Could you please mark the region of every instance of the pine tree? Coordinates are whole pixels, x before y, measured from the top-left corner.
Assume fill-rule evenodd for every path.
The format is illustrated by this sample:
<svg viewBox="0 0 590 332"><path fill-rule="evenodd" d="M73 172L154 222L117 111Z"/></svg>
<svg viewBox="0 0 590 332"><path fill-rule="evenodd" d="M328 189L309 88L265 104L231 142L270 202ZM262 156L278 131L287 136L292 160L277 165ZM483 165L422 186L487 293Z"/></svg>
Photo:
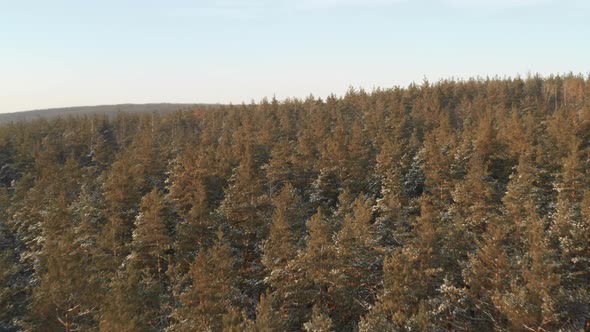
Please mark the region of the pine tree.
<svg viewBox="0 0 590 332"><path fill-rule="evenodd" d="M107 166L111 164L113 160L118 147L115 136L113 127L106 116L101 117L96 116L90 119L92 135L90 145L90 154L94 163L102 169L106 168Z"/></svg>
<svg viewBox="0 0 590 332"><path fill-rule="evenodd" d="M125 269L120 282L126 282L134 286L129 286L131 290L127 295L133 303L138 303L141 308L136 314L142 324L148 324L153 329L161 328L167 325L166 317L169 300L167 289L169 283L165 273L169 264L168 252L170 247L170 239L164 215L164 203L162 197L155 188L142 198L139 214L136 218L130 255L125 259Z"/></svg>
<svg viewBox="0 0 590 332"><path fill-rule="evenodd" d="M173 278L178 279L175 283L182 288L189 265L199 251L204 250L211 246L216 237L215 233L219 223L212 216L214 202L217 195L210 187L219 185L215 181L216 177L209 173L208 167L212 167L208 162L202 151L187 150L182 152L176 159L172 168L169 180L169 192L166 198L171 204L173 212L178 215L178 220L175 225L175 229L173 241L174 261Z"/></svg>
<svg viewBox="0 0 590 332"><path fill-rule="evenodd" d="M515 304L518 297L513 294L514 287L524 287L524 281L518 276L527 268L521 264L526 259L528 250L525 239L526 234L530 232L531 220L537 220L537 214L543 200L542 190L536 186L539 178L539 174L533 163L531 151L527 151L520 158L516 172L511 176L506 195L502 198L503 208L503 215L489 219L478 250L469 259L469 263L462 273L466 286L464 290L466 298L462 296L458 296L478 310L464 308L463 318L456 317L461 324L484 330L514 328L525 328L517 323L510 323L518 321L518 312L523 312L516 308L508 309L508 303ZM460 201L461 206L466 206Z"/></svg>
<svg viewBox="0 0 590 332"><path fill-rule="evenodd" d="M332 331L332 321L330 317L326 314L324 309L320 306L314 304L311 320L305 323L304 326L305 331L310 332L327 332Z"/></svg>
<svg viewBox="0 0 590 332"><path fill-rule="evenodd" d="M578 148L575 144L568 157L564 160L561 181L555 185L558 192L557 199L557 208L553 217L551 228L551 234L558 243L558 247L561 254L562 260L568 271L563 276L569 285L574 289L590 282L588 271L589 243L586 235L590 229L590 223L584 214L587 209L589 199L587 191Z"/></svg>
<svg viewBox="0 0 590 332"><path fill-rule="evenodd" d="M283 139L274 145L271 152L271 158L268 163L265 165L267 177L269 182L268 186L269 188L269 196L272 197L277 194L285 183L291 183L294 179L294 165L291 157L293 150L291 142L285 139Z"/></svg>
<svg viewBox="0 0 590 332"><path fill-rule="evenodd" d="M444 257L441 251L441 229L438 223L437 211L431 202L436 200L425 195L421 200L421 214L413 231L414 237L405 247L396 250L390 257L386 257L383 264L383 290L379 297L378 302L364 320L376 321L375 316L384 313L387 320L397 329L411 328L420 322L421 316L426 314L428 310L428 300L435 296L437 290L443 283L443 276ZM381 325L384 324L383 320L379 320Z"/></svg>
<svg viewBox="0 0 590 332"><path fill-rule="evenodd" d="M236 168L231 180L224 199L218 209L218 213L223 217L228 227L228 235L233 246L237 248L240 255L238 260L239 264L240 281L247 294L244 300L253 310L253 305L257 300L262 290L264 274L264 268L261 262L262 254L260 249L263 240L267 238L271 219L272 206L265 183L265 177L259 170L260 163L256 161L256 156L251 145L247 145L240 165Z"/></svg>
<svg viewBox="0 0 590 332"><path fill-rule="evenodd" d="M132 237L130 263L134 268L143 269L147 269L150 274L159 276L159 278L163 277L166 268L169 261L167 257L167 252L170 247L170 238L164 214L164 205L163 198L157 190L156 188L142 198L138 215L135 221L135 227Z"/></svg>
<svg viewBox="0 0 590 332"><path fill-rule="evenodd" d="M557 207L552 219L550 229L550 235L554 242L560 258L561 265L559 269L562 285L569 301L561 304L560 309L567 311L568 325L573 329L581 329L584 323L584 308L590 296L585 288L590 282L590 242L586 236L590 231L590 222L588 206L590 206L590 200L584 179L584 173L581 166L580 153L577 142L574 142L568 156L564 159L560 181L556 184L557 196Z"/></svg>
<svg viewBox="0 0 590 332"><path fill-rule="evenodd" d="M246 310L240 310L235 307L230 307L227 311L223 316L221 320L221 331L226 332L241 332L245 331L249 332L254 330L253 322L249 319L245 311Z"/></svg>
<svg viewBox="0 0 590 332"><path fill-rule="evenodd" d="M206 252L200 251L192 264L189 272L192 280L192 286L181 296L182 306L178 312L179 330L217 330L221 329L222 318L233 305L237 304L239 293L237 286L237 278L235 270L235 262L229 246L221 233L219 233L217 242Z"/></svg>
<svg viewBox="0 0 590 332"><path fill-rule="evenodd" d="M325 168L320 171L315 180L311 183L311 187L309 191L309 200L313 207L329 210L335 208L338 201L338 197L341 193L342 187L337 170L333 168Z"/></svg>
<svg viewBox="0 0 590 332"><path fill-rule="evenodd" d="M297 143L293 154L291 158L293 163L294 175L293 186L296 188L305 192L313 180L317 177L318 171L316 165L320 155L318 144L322 142L327 127L323 128L319 123L313 120L324 121L314 118L323 116L323 112L315 112L310 110L307 117L303 117L302 120L307 119L310 123L303 124L297 136ZM314 127L319 125L319 129Z"/></svg>
<svg viewBox="0 0 590 332"><path fill-rule="evenodd" d="M555 260L554 253L549 246L548 240L545 233L545 221L538 217L535 205L531 202L524 207L527 214L525 239L525 255L515 257L517 267L521 272L522 279L518 276L512 276L510 290L498 297L496 304L509 320L512 329L554 329L562 325L559 309L561 293L559 276L556 272L557 265Z"/></svg>
<svg viewBox="0 0 590 332"><path fill-rule="evenodd" d="M267 291L266 295L261 295L260 300L256 307L256 318L253 330L257 332L276 331L283 331L284 329L283 323L281 319L277 314L274 308L273 303L274 299L273 294Z"/></svg>
<svg viewBox="0 0 590 332"><path fill-rule="evenodd" d="M287 330L293 330L300 329L303 323L309 319L310 311L309 303L315 303L327 306L334 301L329 291L333 283L331 272L337 259L332 239L334 232L334 227L319 208L317 212L306 223L307 232L305 248L298 251L297 256L288 262L279 278L270 278L274 293L281 316Z"/></svg>
<svg viewBox="0 0 590 332"><path fill-rule="evenodd" d="M101 319L99 325L100 331L124 331L128 332L151 331L155 331L155 326L150 325L151 321L148 321L149 318L143 315L143 306L145 304L141 301L139 285L139 277L136 270L121 270L111 279L109 292L106 295L105 305L101 313Z"/></svg>
<svg viewBox="0 0 590 332"><path fill-rule="evenodd" d="M273 204L275 208L273 215L268 239L265 244L262 261L266 268L270 270L270 274L277 273L286 266L286 264L296 256L298 242L302 235L304 215L303 204L295 190L290 184L287 184L273 200Z"/></svg>
<svg viewBox="0 0 590 332"><path fill-rule="evenodd" d="M468 263L468 257L476 251L477 245L481 240L489 224L500 215L500 199L497 190L497 183L492 178L488 169L479 158L475 157L470 162L467 173L464 179L459 181L452 193L453 203L449 208L447 213L448 217L443 225L444 229L443 249L447 258L445 269L447 282L447 286L460 287L464 285L463 277L461 272Z"/></svg>
<svg viewBox="0 0 590 332"><path fill-rule="evenodd" d="M300 263L306 270L306 276L315 283L315 287L319 292L316 302L326 304L329 300L328 288L334 284L330 274L336 262L336 252L332 240L332 236L334 231L333 227L323 215L322 211L318 209L317 213L312 216L307 222L307 226L308 234L306 242L306 247L298 259Z"/></svg>
<svg viewBox="0 0 590 332"><path fill-rule="evenodd" d="M118 267L121 263L124 257L129 254L129 250L128 246L131 241L133 228L134 219L138 209L141 198L141 184L132 170L132 162L128 156L121 156L113 165L109 171L107 177L104 182L105 215L107 216L107 222L103 227L99 244L103 251L103 253L109 260L105 269L110 269Z"/></svg>
<svg viewBox="0 0 590 332"><path fill-rule="evenodd" d="M523 208L526 204L533 204L538 210L543 199L541 190L537 185L539 178L539 173L532 160L533 156L531 152L527 152L521 156L515 173L511 176L506 193L502 199L503 206L505 211L504 213L508 219L511 219L515 227L513 229L516 233L514 238L522 239L524 228L524 221L527 217L526 212ZM515 248L519 247L515 244Z"/></svg>
<svg viewBox="0 0 590 332"><path fill-rule="evenodd" d="M371 184L374 177L373 173L374 157L372 146L367 140L360 121L356 121L352 124L349 136L350 137L347 143L347 159L345 165L345 179L343 179L344 186L354 194L367 193L374 193L379 189Z"/></svg>
<svg viewBox="0 0 590 332"><path fill-rule="evenodd" d="M352 211L344 217L341 228L335 236L336 261L331 272L334 284L330 289L335 301L334 315L336 319L335 324L338 329L352 328L357 325L360 316L365 313L365 309L375 302L376 291L381 277L377 271L382 270L380 256L375 238L375 231L373 227L372 205L370 200L366 200L359 196L352 204Z"/></svg>
<svg viewBox="0 0 590 332"><path fill-rule="evenodd" d="M92 308L93 304L87 301L92 294L86 294L86 287L94 285L85 283L86 258L75 247L74 219L67 207L65 195L61 194L52 205L48 207L48 212L44 219L42 236L45 240L41 253L40 282L38 286L33 289L32 299L31 322L36 329L49 331L64 328L78 328L84 319L83 314Z"/></svg>
<svg viewBox="0 0 590 332"><path fill-rule="evenodd" d="M24 289L22 281L19 278L19 266L16 240L8 229L6 224L7 218L7 209L9 206L9 198L5 189L0 186L0 266L4 267L0 271L0 328L8 330L16 330L13 320L21 318L24 311L25 300L22 291L15 291Z"/></svg>
<svg viewBox="0 0 590 332"><path fill-rule="evenodd" d="M381 302L377 302L374 306L370 307L367 314L361 318L357 329L361 332L382 331L396 331L396 325L391 319L391 315L387 311L384 304Z"/></svg>
<svg viewBox="0 0 590 332"><path fill-rule="evenodd" d="M507 329L507 319L497 306L497 300L509 287L510 281L509 277L513 274L513 268L509 258L512 229L509 221L501 216L490 221L476 252L470 256L468 267L463 272L463 277L466 285L463 291L466 294L453 294L456 296L455 303L459 304L460 311L454 315L454 324L466 329L476 329L486 331Z"/></svg>
<svg viewBox="0 0 590 332"><path fill-rule="evenodd" d="M456 167L453 158L453 153L456 143L456 136L452 133L448 127L442 125L425 137L423 150L424 158L423 170L426 180L426 187L429 193L443 204L447 204L451 202L451 198L452 184L457 176L462 171Z"/></svg>
<svg viewBox="0 0 590 332"><path fill-rule="evenodd" d="M379 212L379 216L377 222L381 244L388 246L399 246L406 242L407 234L409 230L409 199L404 186L404 175L408 173L411 161L411 156L408 150L408 144L402 139L395 141L386 138L376 159L377 161L376 170L380 180L380 197L377 199L376 206Z"/></svg>
<svg viewBox="0 0 590 332"><path fill-rule="evenodd" d="M137 183L137 187L143 195L155 187L160 188L164 187L165 171L168 158L167 152L164 146L165 138L158 129L160 117L157 113L146 114L141 116L137 132L131 144L132 158L134 162L131 168L136 179Z"/></svg>

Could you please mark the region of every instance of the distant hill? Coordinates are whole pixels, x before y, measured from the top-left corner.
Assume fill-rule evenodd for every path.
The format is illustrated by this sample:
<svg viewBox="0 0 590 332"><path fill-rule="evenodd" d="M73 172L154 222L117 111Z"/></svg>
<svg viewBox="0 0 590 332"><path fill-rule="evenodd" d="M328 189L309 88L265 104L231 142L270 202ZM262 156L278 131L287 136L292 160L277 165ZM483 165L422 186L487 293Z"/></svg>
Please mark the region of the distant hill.
<svg viewBox="0 0 590 332"><path fill-rule="evenodd" d="M21 121L28 121L43 118L49 119L49 118L73 116L78 115L84 115L105 114L110 116L114 116L119 112L133 113L152 112L164 113L187 109L197 106L216 106L212 104L184 104L162 103L152 103L150 104L124 104L110 105L88 106L58 108L35 110L10 113L0 113L0 124L5 123Z"/></svg>

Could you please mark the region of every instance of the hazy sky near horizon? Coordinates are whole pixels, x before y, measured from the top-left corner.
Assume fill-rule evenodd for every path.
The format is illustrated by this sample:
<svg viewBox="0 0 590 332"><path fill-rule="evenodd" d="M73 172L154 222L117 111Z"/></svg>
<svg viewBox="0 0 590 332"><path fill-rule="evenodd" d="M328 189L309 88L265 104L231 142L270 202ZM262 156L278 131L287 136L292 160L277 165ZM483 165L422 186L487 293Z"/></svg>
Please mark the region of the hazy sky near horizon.
<svg viewBox="0 0 590 332"><path fill-rule="evenodd" d="M45 108L105 104L162 102L239 103L274 96L278 98L337 95L343 94L350 86L370 90L376 87L388 88L429 79L524 75L528 73L555 74L570 72L586 74L590 73L590 1L582 0L250 0L201 1L175 0L160 1L146 0L38 0L0 1L0 113Z"/></svg>

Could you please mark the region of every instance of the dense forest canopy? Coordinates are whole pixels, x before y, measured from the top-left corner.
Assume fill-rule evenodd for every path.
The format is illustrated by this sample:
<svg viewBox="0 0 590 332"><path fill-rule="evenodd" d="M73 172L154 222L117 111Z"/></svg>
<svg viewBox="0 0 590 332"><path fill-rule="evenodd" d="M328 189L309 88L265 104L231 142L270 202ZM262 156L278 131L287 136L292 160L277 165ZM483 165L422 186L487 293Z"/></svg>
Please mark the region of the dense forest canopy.
<svg viewBox="0 0 590 332"><path fill-rule="evenodd" d="M119 114L113 118L95 115L11 123L0 128L0 331L425 331L448 330L576 331L590 328L590 77L564 76L446 81L369 92L351 89L345 96L299 100L264 100L256 104L194 109L163 114Z"/></svg>
<svg viewBox="0 0 590 332"><path fill-rule="evenodd" d="M59 117L76 116L85 116L106 115L113 118L118 112L132 113L155 112L161 114L197 107L213 107L218 106L213 104L178 104L160 103L158 104L121 104L93 106L69 107L26 111L7 113L0 113L0 124L14 122L35 120L42 119L50 119Z"/></svg>

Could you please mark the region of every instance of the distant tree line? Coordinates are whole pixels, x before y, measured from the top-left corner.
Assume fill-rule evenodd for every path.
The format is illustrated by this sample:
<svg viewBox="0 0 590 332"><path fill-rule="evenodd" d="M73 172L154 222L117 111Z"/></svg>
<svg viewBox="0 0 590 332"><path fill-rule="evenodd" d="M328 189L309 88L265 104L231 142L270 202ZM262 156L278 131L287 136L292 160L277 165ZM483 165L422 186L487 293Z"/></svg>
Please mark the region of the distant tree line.
<svg viewBox="0 0 590 332"><path fill-rule="evenodd" d="M266 100L256 104L194 109L163 114L130 114L82 116L6 124L0 127L0 331L526 331L578 331L590 328L590 79L576 75L561 76L426 82L419 85L368 92L351 89L342 97Z"/></svg>

